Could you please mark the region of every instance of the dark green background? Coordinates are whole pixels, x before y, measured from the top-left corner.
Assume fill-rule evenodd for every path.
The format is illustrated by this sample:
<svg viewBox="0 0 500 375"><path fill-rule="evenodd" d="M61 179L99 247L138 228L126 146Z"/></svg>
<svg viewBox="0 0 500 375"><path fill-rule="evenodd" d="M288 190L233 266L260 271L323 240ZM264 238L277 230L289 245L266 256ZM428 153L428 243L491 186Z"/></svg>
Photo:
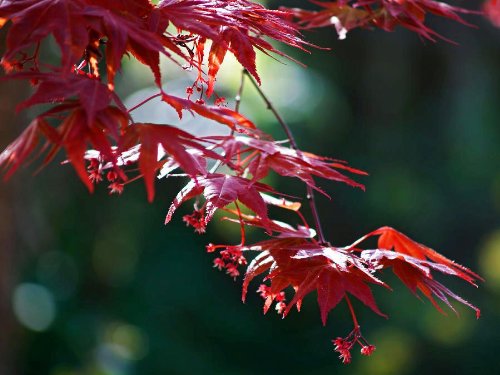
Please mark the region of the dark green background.
<svg viewBox="0 0 500 375"><path fill-rule="evenodd" d="M473 29L441 20L432 20L431 25L460 44L423 42L405 29L392 33L363 30L350 32L346 41L338 41L332 28L305 34L308 39L333 51L313 50L311 55L291 53L307 65L307 71L320 80L322 89L312 93L295 109L304 113L299 122L284 112L303 149L343 159L371 174L361 179L367 186L366 193L336 184L320 182L333 199L319 198L320 212L328 238L336 245L345 245L379 226L391 225L487 277L478 291L462 282L445 280L453 290L481 308L484 316L476 322L472 311L457 306L462 316L443 317L428 304L418 301L389 274L384 278L394 286L394 292L374 288L380 308L391 317L386 321L355 302L365 336L379 348L370 359L355 353L352 365L342 366L329 339L349 333L351 325L346 307L341 305L331 313L327 327L322 327L314 296L306 297L301 314L294 311L283 321L273 312L263 317L260 298L252 290L246 305L240 299L241 280L234 281L211 267L213 256L204 251L205 244L238 242L237 228L214 222L205 236L197 236L180 221L190 207L183 207L169 226L163 227L164 214L183 181L171 180L158 184L155 204L148 204L141 183L126 188L122 197L108 196L104 185L91 197L70 168L51 165L33 178L34 165L0 187L1 292L0 327L2 374L41 375L224 374L495 374L498 370L500 299L500 219L500 32L479 17L469 17L480 29ZM56 305L54 322L43 332L30 331L17 321L12 308L13 293L21 283L36 283L50 292ZM1 115L0 146L4 147L28 121L29 114L15 116L12 105L28 95L27 88L18 83L1 83ZM145 86L136 78L126 65L119 90L129 92ZM280 189L301 196L303 186L277 177L272 182ZM260 115L260 126L282 138L272 117ZM263 105L245 109L249 119L266 110ZM272 84L273 77L262 76L264 90ZM265 64L279 64L267 58Z"/></svg>

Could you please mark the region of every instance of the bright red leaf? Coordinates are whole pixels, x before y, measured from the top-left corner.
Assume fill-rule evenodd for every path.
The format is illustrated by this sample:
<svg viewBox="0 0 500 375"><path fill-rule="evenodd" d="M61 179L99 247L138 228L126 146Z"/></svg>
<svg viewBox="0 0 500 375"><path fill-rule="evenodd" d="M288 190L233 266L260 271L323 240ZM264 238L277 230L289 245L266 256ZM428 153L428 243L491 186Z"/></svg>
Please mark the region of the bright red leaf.
<svg viewBox="0 0 500 375"><path fill-rule="evenodd" d="M444 274L461 277L454 269L447 266L423 260L397 252L384 250L366 250L362 252L361 257L376 269L380 269L388 267L392 267L393 271L410 290L416 295L417 290L420 290L424 296L428 298L438 311L444 313L433 297L433 295L437 297L441 300L456 313L456 311L447 298L449 296L475 310L477 319L480 315L480 310L459 296L455 294L440 283L434 280L431 271L438 271Z"/></svg>
<svg viewBox="0 0 500 375"><path fill-rule="evenodd" d="M336 306L348 293L356 297L378 314L384 316L378 308L367 282L387 286L382 282L374 277L357 256L341 249L315 244L301 238L286 238L266 241L242 249L247 250L256 250L261 252L248 267L243 287L243 301L246 294L248 285L253 278L262 273L270 271L265 280L271 280L271 293L264 304L266 312L276 295L291 285L295 290L295 295L288 305L284 312L285 317L295 304L299 310L303 298L309 293L316 290L323 324L326 324L328 312Z"/></svg>
<svg viewBox="0 0 500 375"><path fill-rule="evenodd" d="M402 233L390 227L386 226L378 229L362 237L352 245L353 247L370 237L375 236L379 236L378 243L378 249L393 250L399 253L412 256L413 257L422 260L429 260L433 262L447 267L455 272L457 276L474 285L474 281L481 278L476 274L467 268L458 264L442 255L438 253L434 250L426 246L412 240Z"/></svg>

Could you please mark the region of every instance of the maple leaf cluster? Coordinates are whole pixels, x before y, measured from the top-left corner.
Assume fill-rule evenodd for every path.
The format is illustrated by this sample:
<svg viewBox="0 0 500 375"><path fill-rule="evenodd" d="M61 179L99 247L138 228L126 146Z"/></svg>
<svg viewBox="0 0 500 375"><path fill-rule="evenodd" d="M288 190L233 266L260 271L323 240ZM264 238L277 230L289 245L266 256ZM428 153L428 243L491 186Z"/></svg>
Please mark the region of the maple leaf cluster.
<svg viewBox="0 0 500 375"><path fill-rule="evenodd" d="M440 39L451 41L438 33L427 25L428 15L432 15L449 19L468 26L474 26L463 18L461 14L477 14L481 12L474 11L432 0L350 0L322 1L308 0L322 9L318 10L306 10L299 8L291 9L293 16L300 27L307 29L326 27L334 27L340 39L344 39L349 31L356 28L367 28L374 27L389 31L393 31L396 27L400 26L418 34L422 38L433 41Z"/></svg>
<svg viewBox="0 0 500 375"><path fill-rule="evenodd" d="M334 247L324 238L315 205L314 192L328 195L315 182L316 177L365 189L353 176L367 174L344 162L299 150L289 129L263 93L259 91L289 137L286 142L276 142L237 110L226 108L224 99L215 94L216 77L227 53L232 53L244 69L243 78L251 81L258 91L260 80L255 62L256 51L288 57L270 44L270 39L301 49L310 45L303 40L294 19L306 28L334 25L346 30L373 25L390 31L399 24L429 39L438 35L424 25L425 14L430 13L465 23L457 14L466 11L430 0L375 1L317 3L324 9L316 12L293 9L271 10L247 0L162 0L156 6L147 0L123 0L118 8L112 0L2 0L0 4L0 27L7 28L6 44L1 63L6 73L4 79L28 80L34 87L34 93L18 106L19 110L42 104L45 108L0 155L0 163L7 179L32 156L44 154L43 165L50 163L61 149L83 183L92 192L98 183L106 181L111 194L121 194L127 184L139 179L144 180L148 201L154 200L156 180L174 176L184 176L189 180L174 199L164 221L169 222L180 205L195 198L194 211L182 220L202 234L218 210L225 211L226 219L240 225L241 239L237 245L207 245L207 251L219 253L213 266L235 278L244 272L243 301L253 278L263 275L264 281L257 290L264 300L264 313L275 303L276 312L286 317L294 306L299 310L305 295L316 291L322 322L326 324L328 313L342 301L347 301L355 327L348 336L334 340L335 349L346 364L350 361L352 348L359 343L362 355L369 355L376 349L363 338L350 299L354 296L379 315L385 316L378 307L371 290L373 285L389 288L378 276L380 271L389 267L414 294L420 293L442 312L438 299L453 309L450 299L463 303L479 313L478 309L434 279L436 273L458 277L473 285L480 276L389 227L380 228L345 247ZM230 135L198 137L171 124L140 123L134 121L133 111L146 102L158 96L181 116L186 112L223 124L231 129ZM127 108L113 87L125 56L132 56L151 70L159 92L133 108ZM271 173L300 180L306 185L315 229L308 224L300 204L261 181ZM193 68L193 85L186 90L186 98L171 95L163 89L160 56L174 61L180 68ZM52 35L60 50L60 61L56 66L42 59L40 48ZM296 213L303 225L294 226L269 217L269 205ZM245 232L247 226L262 228L271 238L254 244L247 243ZM363 249L359 246L371 237L378 237L378 247ZM239 205L244 205L252 213L243 213ZM247 264L250 252L258 254ZM192 100L195 90L200 93L199 99Z"/></svg>

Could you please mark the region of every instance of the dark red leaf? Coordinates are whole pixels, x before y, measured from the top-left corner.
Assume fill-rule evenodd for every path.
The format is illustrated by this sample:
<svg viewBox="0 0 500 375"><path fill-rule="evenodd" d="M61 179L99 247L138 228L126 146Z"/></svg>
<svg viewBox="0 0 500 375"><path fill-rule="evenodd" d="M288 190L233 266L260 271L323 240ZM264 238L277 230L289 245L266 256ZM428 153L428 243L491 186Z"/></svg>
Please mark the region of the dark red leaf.
<svg viewBox="0 0 500 375"><path fill-rule="evenodd" d="M472 26L458 14L477 13L463 8L451 6L448 4L432 0L415 0L395 1L373 0L343 0L327 2L310 0L310 1L324 9L317 11L309 11L296 8L290 10L301 27L312 28L331 26L335 27L340 39L344 38L347 31L359 27L376 26L387 31L393 31L396 26L402 26L420 35L425 38L433 41L437 38L448 40L426 25L426 17L429 13L461 23L468 26Z"/></svg>
<svg viewBox="0 0 500 375"><path fill-rule="evenodd" d="M159 66L159 57L160 53L164 53L164 47L161 36L164 30L155 30L158 32L151 32L143 18L135 16L133 17L127 17L116 11L120 9L115 5L110 8L94 7L87 7L84 14L89 21L94 29L103 36L107 37L106 48L106 63L109 82L113 88L115 74L121 67L121 61L123 56L129 51L142 63L149 66L154 75L156 84L161 87L161 76Z"/></svg>
<svg viewBox="0 0 500 375"><path fill-rule="evenodd" d="M13 21L7 36L7 50L2 61L4 65L13 63L15 55L31 46L41 42L49 33L53 35L62 52L62 66L67 70L81 58L84 50L88 43L89 39L86 20L83 13L86 1L78 0L69 1L59 0L18 0L14 1L1 1L0 6L0 17Z"/></svg>
<svg viewBox="0 0 500 375"><path fill-rule="evenodd" d="M187 173L192 176L200 174L205 174L206 170L200 168L200 164L195 156L187 150L189 148L199 150L205 157L209 157L215 159L222 159L219 155L212 151L206 148L203 144L199 143L196 137L176 127L167 125L144 123L135 123L127 128L120 148L120 153L125 152L140 143L138 162L140 171L143 175L149 201L152 201L154 197L154 183L158 170L166 161L159 161L159 146L161 146L181 167Z"/></svg>
<svg viewBox="0 0 500 375"><path fill-rule="evenodd" d="M75 97L77 98L86 114L89 126L94 120L96 113L108 107L111 100L111 93L105 85L95 79L80 75L73 74L63 75L54 73L48 74L39 74L21 73L10 76L12 78L37 79L40 81L34 94L27 100L21 103L16 109L21 110L39 104L44 104L61 103Z"/></svg>
<svg viewBox="0 0 500 375"><path fill-rule="evenodd" d="M175 210L184 202L202 193L206 200L206 224L210 221L217 209L222 208L238 200L257 214L262 220L267 221L267 207L263 199L260 195L261 191L272 192L272 188L264 184L256 183L241 177L215 173L198 177L187 184L178 194L170 207L164 223L167 223L170 221Z"/></svg>
<svg viewBox="0 0 500 375"><path fill-rule="evenodd" d="M59 142L59 134L52 128L48 124L43 118L36 117L32 122L17 139L10 144L0 155L0 165L7 170L4 178L8 179L19 167L36 148L41 140L41 136L45 136L47 138L53 143Z"/></svg>
<svg viewBox="0 0 500 375"><path fill-rule="evenodd" d="M445 274L461 277L454 269L442 264L438 264L393 251L381 250L366 250L362 252L361 257L377 269L392 267L394 272L409 289L415 294L417 290L420 290L424 296L428 298L438 311L444 313L433 297L433 295L437 297L441 300L456 313L456 311L447 298L449 296L475 310L477 319L480 315L480 310L476 307L457 295L441 284L433 279L431 270L438 271Z"/></svg>
<svg viewBox="0 0 500 375"><path fill-rule="evenodd" d="M225 151L226 157L235 157L237 154L247 164L241 165L242 169L246 167L253 176L254 180L259 180L268 175L270 169L281 175L289 177L295 177L300 179L312 187L322 192L316 185L312 176L316 176L330 180L342 182L352 186L364 189L364 185L360 184L338 171L337 169L344 170L358 174L365 175L366 173L360 170L349 167L345 163L322 157L309 153L281 146L275 142L240 136L228 138L213 137L212 140L222 140L222 146ZM250 159L244 158L242 153L251 154Z"/></svg>
<svg viewBox="0 0 500 375"><path fill-rule="evenodd" d="M75 169L80 178L90 191L93 191L93 186L88 177L88 173L85 166L85 155L89 145L93 146L112 166L116 165L116 155L111 145L117 141L117 136L127 123L127 118L119 109L112 107L108 107L95 113L93 122L89 123L87 113L81 108L72 103L70 107L62 106L62 110L66 111L71 108L71 111L57 128L49 126L45 118L54 113L54 109L41 115L26 129L24 133L1 154L0 163L10 167L7 177L11 175L19 166L36 148L41 137L45 138L47 142L44 149L51 144L51 148L45 159L44 164L49 162L61 148L65 149L68 159Z"/></svg>

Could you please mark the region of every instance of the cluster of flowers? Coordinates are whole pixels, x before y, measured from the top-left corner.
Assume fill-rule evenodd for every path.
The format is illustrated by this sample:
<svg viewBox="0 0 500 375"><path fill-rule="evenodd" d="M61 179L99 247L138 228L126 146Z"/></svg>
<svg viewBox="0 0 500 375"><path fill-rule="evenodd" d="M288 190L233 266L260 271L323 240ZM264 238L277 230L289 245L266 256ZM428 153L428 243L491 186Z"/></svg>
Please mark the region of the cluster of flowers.
<svg viewBox="0 0 500 375"><path fill-rule="evenodd" d="M195 103L200 104L205 104L205 100L203 98L202 100L203 94L203 87L197 85L197 81L193 85L186 88L187 99L189 100L194 93L194 89L196 89L196 91L201 93L200 98L195 101ZM225 97L216 97L214 101L214 105L217 106L226 106L227 102Z"/></svg>
<svg viewBox="0 0 500 375"><path fill-rule="evenodd" d="M283 314L287 306L285 303L286 299L285 297L285 293L282 291L276 295L274 299L276 303L275 309L279 315ZM271 288L271 287L264 284L261 284L257 290L257 291L263 299L267 299L268 297L272 295Z"/></svg>
<svg viewBox="0 0 500 375"><path fill-rule="evenodd" d="M351 362L351 350L357 342L361 347L360 351L362 355L369 356L375 351L376 347L368 343L364 337L362 336L358 325L351 332L348 336L344 338L338 337L331 342L335 345L334 350L340 354L339 357L345 365Z"/></svg>
<svg viewBox="0 0 500 375"><path fill-rule="evenodd" d="M214 266L220 270L225 269L227 274L235 280L240 274L238 267L247 265L247 261L238 246L218 245L210 244L206 246L207 252L211 253L215 251L219 248L224 248L224 250L220 250L219 255L221 255L213 260Z"/></svg>
<svg viewBox="0 0 500 375"><path fill-rule="evenodd" d="M205 213L204 209L196 209L196 207L192 214L186 215L184 215L182 219L186 224L187 226L191 226L193 227L195 232L199 234L201 234L205 233L207 224L205 218Z"/></svg>
<svg viewBox="0 0 500 375"><path fill-rule="evenodd" d="M98 159L94 158L89 160L89 166L87 167L88 177L93 184L97 184L103 180L104 169ZM124 184L121 180L118 175L114 170L111 170L106 173L106 179L109 183L108 187L109 191L109 194L121 194L124 188Z"/></svg>

